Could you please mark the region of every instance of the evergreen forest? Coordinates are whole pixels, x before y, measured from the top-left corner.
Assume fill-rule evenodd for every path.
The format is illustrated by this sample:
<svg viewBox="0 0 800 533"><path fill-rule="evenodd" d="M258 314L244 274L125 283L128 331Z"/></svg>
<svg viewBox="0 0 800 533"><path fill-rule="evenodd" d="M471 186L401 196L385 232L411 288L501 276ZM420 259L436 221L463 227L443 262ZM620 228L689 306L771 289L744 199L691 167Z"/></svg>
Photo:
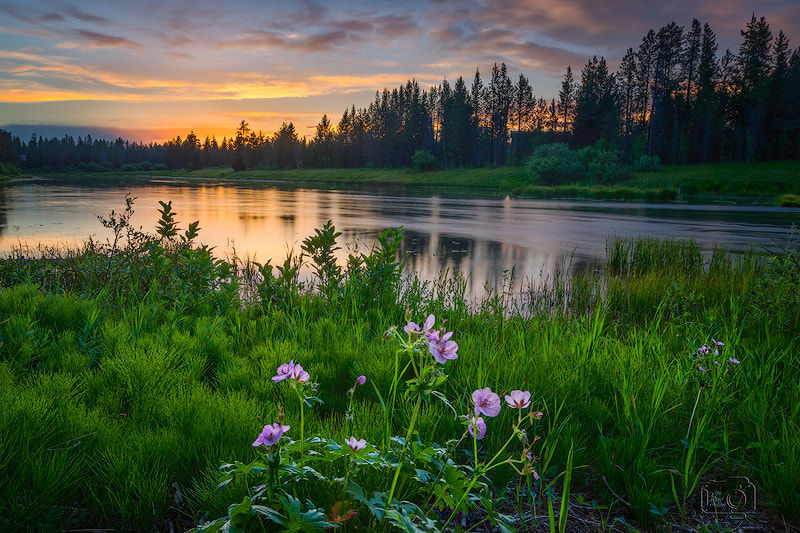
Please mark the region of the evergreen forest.
<svg viewBox="0 0 800 533"><path fill-rule="evenodd" d="M688 28L673 22L645 34L638 46L627 49L616 72L610 71L605 57L591 57L578 73L567 67L557 97L536 97L531 82L522 72L514 80L504 63L494 65L485 78L478 69L471 79L445 80L425 91L415 79L392 89L384 88L367 107L345 109L337 125L323 115L312 138L301 136L293 123L285 123L271 136L255 130L243 119L230 139L201 138L193 132L162 143L143 143L68 136L46 139L34 134L27 142L0 129L0 163L17 164L24 169L78 171L188 169L230 165L234 170L282 168L460 168L523 164L538 145L564 142L575 148L594 146L616 153L622 163L633 163L646 156L670 164L800 159L800 48L791 49L789 39L780 29L776 34L764 17L753 16L742 31L739 49L721 51L711 26L695 18Z"/></svg>

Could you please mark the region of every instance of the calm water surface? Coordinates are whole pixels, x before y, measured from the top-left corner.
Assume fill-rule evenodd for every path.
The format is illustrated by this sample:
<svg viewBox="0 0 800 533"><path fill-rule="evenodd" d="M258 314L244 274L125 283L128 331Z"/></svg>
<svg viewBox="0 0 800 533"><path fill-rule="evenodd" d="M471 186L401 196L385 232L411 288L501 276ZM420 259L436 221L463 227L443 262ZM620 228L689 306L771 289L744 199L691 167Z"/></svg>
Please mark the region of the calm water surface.
<svg viewBox="0 0 800 533"><path fill-rule="evenodd" d="M55 244L76 245L90 235L103 240L111 235L98 221L96 216L123 210L126 193L136 198L134 224L153 232L160 200L171 201L183 229L193 220L200 220L200 241L216 247L217 255L224 256L235 248L238 255L278 264L290 248L299 251L301 241L330 219L341 233L342 261L349 247L367 251L382 230L403 225L406 233L402 248L407 254L407 270L418 273L423 279L433 279L444 269L461 271L468 278L468 289L479 295L486 283L493 285L502 282L504 273L513 268L518 279L535 282L563 266L578 268L589 265L604 255L607 237L644 235L665 238L695 239L708 252L716 242L737 250L768 247L774 249L787 242L793 224L800 225L800 210L765 206L661 204L573 201L545 201L509 198L478 198L442 192L419 195L391 190L372 192L293 188L251 183L212 183L173 179L112 185L61 183L43 180L0 186L0 254L17 245Z"/></svg>

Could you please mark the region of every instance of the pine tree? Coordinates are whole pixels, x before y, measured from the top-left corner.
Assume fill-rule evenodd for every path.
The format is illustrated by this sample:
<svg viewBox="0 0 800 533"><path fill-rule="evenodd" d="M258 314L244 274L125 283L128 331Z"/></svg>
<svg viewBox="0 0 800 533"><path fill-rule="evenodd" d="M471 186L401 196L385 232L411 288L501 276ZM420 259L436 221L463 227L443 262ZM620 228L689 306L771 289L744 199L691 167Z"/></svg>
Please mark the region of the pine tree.
<svg viewBox="0 0 800 533"><path fill-rule="evenodd" d="M740 46L737 62L738 72L737 83L741 100L737 101L738 158L753 162L762 156L761 150L764 139L765 104L768 88L768 79L771 67L772 33L764 17L757 19L753 13L751 20L741 34L744 40Z"/></svg>
<svg viewBox="0 0 800 533"><path fill-rule="evenodd" d="M565 138L572 125L572 121L575 111L575 102L577 89L575 80L572 73L571 66L568 66L559 92L559 100L558 107L559 115L563 119L560 125Z"/></svg>

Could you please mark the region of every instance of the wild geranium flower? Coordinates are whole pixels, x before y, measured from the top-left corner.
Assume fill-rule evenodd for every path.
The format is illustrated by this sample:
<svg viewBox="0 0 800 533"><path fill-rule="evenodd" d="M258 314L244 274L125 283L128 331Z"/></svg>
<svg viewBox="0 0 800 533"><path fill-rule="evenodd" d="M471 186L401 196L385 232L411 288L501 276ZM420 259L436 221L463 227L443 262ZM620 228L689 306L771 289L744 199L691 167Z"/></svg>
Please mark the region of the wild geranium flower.
<svg viewBox="0 0 800 533"><path fill-rule="evenodd" d="M352 450L356 452L365 448L367 444L366 440L364 439L357 440L354 436L349 437L351 438L345 440L345 442Z"/></svg>
<svg viewBox="0 0 800 533"><path fill-rule="evenodd" d="M295 365L292 360L287 364L283 364L278 367L276 376L272 377L272 380L277 383L286 379L292 376L294 369Z"/></svg>
<svg viewBox="0 0 800 533"><path fill-rule="evenodd" d="M457 359L457 355L458 345L455 341L449 340L453 334L453 332L446 332L440 339L438 336L438 332L431 332L434 334L429 337L429 351L436 361L441 364L445 364L447 360L452 360Z"/></svg>
<svg viewBox="0 0 800 533"><path fill-rule="evenodd" d="M530 404L530 392L526 391L517 390L513 390L510 394L505 396L505 400L508 405L513 408L522 409L527 408Z"/></svg>
<svg viewBox="0 0 800 533"><path fill-rule="evenodd" d="M431 340L432 335L438 337L438 332L433 329L435 322L435 317L433 314L429 314L427 318L422 327L423 334Z"/></svg>
<svg viewBox="0 0 800 533"><path fill-rule="evenodd" d="M253 446L271 446L277 442L282 437L284 433L290 429L290 426L277 423L269 425L265 425L261 433L253 443Z"/></svg>
<svg viewBox="0 0 800 533"><path fill-rule="evenodd" d="M475 406L475 414L478 415L483 414L490 417L494 417L499 414L501 407L501 402L499 396L488 387L487 388L475 390L472 394L472 400Z"/></svg>
<svg viewBox="0 0 800 533"><path fill-rule="evenodd" d="M420 326L414 322L413 321L409 321L409 323L403 328L406 333L411 335L418 334L420 331Z"/></svg>
<svg viewBox="0 0 800 533"><path fill-rule="evenodd" d="M468 428L469 433L477 440L481 440L484 438L486 431L486 426L485 422L482 417L478 417L472 416Z"/></svg>
<svg viewBox="0 0 800 533"><path fill-rule="evenodd" d="M300 364L295 364L292 370L291 374L291 378L300 383L305 383L309 381L310 377L309 373L304 370Z"/></svg>
<svg viewBox="0 0 800 533"><path fill-rule="evenodd" d="M359 385L364 385L366 382L366 378L364 375L360 375L357 379L356 381L356 385L361 386Z"/></svg>

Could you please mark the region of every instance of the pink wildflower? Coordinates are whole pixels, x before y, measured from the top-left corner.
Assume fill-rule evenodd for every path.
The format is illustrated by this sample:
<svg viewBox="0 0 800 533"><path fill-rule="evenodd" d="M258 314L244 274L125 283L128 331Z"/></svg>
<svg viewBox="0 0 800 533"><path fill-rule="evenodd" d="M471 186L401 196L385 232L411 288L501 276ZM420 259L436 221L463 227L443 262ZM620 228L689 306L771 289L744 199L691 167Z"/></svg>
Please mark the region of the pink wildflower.
<svg viewBox="0 0 800 533"><path fill-rule="evenodd" d="M505 400L508 405L513 408L522 409L527 408L530 404L530 392L527 391L513 390L510 394L505 396Z"/></svg>
<svg viewBox="0 0 800 533"><path fill-rule="evenodd" d="M438 333L433 328L435 321L435 317L433 314L429 314L425 322L422 327L423 334L430 339L432 335L436 336L438 339Z"/></svg>
<svg viewBox="0 0 800 533"><path fill-rule="evenodd" d="M354 436L349 437L351 438L345 440L345 443L355 452L359 451L365 448L367 444L366 440L364 439L357 440Z"/></svg>
<svg viewBox="0 0 800 533"><path fill-rule="evenodd" d="M287 364L283 364L278 367L276 376L272 377L272 380L277 383L286 379L292 376L295 365L292 360Z"/></svg>
<svg viewBox="0 0 800 533"><path fill-rule="evenodd" d="M309 381L310 377L309 373L303 370L301 364L295 364L292 370L291 378L300 383L305 383Z"/></svg>
<svg viewBox="0 0 800 533"><path fill-rule="evenodd" d="M419 333L420 331L420 326L414 322L410 321L409 322L403 329L408 334L414 335Z"/></svg>
<svg viewBox="0 0 800 533"><path fill-rule="evenodd" d="M477 440L481 440L484 438L486 431L486 426L485 422L482 417L478 417L472 416L468 428L469 433Z"/></svg>
<svg viewBox="0 0 800 533"><path fill-rule="evenodd" d="M356 381L356 385L358 386L363 385L366 383L366 378L364 375L360 375L357 379Z"/></svg>
<svg viewBox="0 0 800 533"><path fill-rule="evenodd" d="M458 346L455 341L449 340L453 334L453 332L447 332L440 339L437 332L434 330L429 338L429 351L436 361L441 364L445 364L447 360L452 360L457 359L457 354Z"/></svg>
<svg viewBox="0 0 800 533"><path fill-rule="evenodd" d="M501 407L501 403L498 395L491 391L491 390L488 386L487 388L475 390L472 394L472 400L475 406L475 414L478 415L483 414L490 417L494 417L499 414Z"/></svg>
<svg viewBox="0 0 800 533"><path fill-rule="evenodd" d="M281 438L284 433L290 429L290 426L275 423L271 425L265 425L261 433L253 443L253 446L270 446L276 443Z"/></svg>

